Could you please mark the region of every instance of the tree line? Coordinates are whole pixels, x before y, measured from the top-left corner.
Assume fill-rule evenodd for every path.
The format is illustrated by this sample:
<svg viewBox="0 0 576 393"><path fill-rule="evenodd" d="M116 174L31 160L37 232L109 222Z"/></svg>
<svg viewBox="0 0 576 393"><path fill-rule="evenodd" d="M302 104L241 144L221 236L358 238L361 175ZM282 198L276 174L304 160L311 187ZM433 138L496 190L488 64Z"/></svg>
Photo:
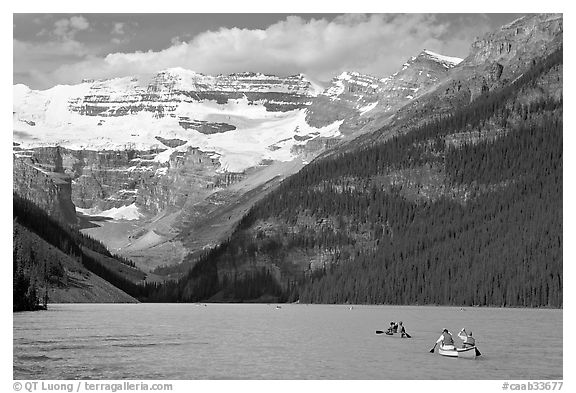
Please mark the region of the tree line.
<svg viewBox="0 0 576 393"><path fill-rule="evenodd" d="M562 101L545 96L527 103L523 96L527 90L536 87L540 77L562 63L562 49L536 64L513 83L493 92L483 94L470 104L382 142L314 161L292 176L250 209L230 238L219 246L186 262L194 266L180 280L138 286L116 275L82 253L78 244L93 241L61 228L39 214L40 229L21 213L17 219L41 232L61 249L81 258L83 264L128 293L143 301L160 302L193 302L211 299L247 301L272 297L279 301L339 303L433 304L562 307L562 144ZM437 185L446 190L438 199L409 199L401 184L384 184L384 176L422 167L436 168L441 175ZM470 138L460 144L451 144L449 135L465 132ZM500 130L496 138L482 139L480 130ZM466 198L456 198L448 192L455 189L463 190ZM316 266L305 266L307 260L316 260Z"/></svg>
<svg viewBox="0 0 576 393"><path fill-rule="evenodd" d="M106 256L114 258L114 255L110 253L102 243L82 233L78 230L52 217L41 208L28 199L22 197L16 193L13 193L13 218L14 222L35 233L44 240L64 253L78 260L86 269L104 279L125 292L135 297L140 297L144 295L144 288L136 284L103 265L100 261L84 252L83 248L90 249ZM16 240L13 245L14 281L14 291L18 287L18 296L14 296L14 308L23 308L16 303L21 301L28 304L33 303L33 298L37 297L37 288L39 284L30 280L30 269L35 265L34 250L27 250L27 252L18 252ZM134 266L133 262L126 259L123 263ZM62 267L57 277L63 277L64 272ZM42 286L48 286L50 282L43 282ZM28 290L24 289L27 278ZM14 225L14 236L16 236L16 225ZM44 281L49 276L43 276Z"/></svg>
<svg viewBox="0 0 576 393"><path fill-rule="evenodd" d="M528 104L523 99L524 90L536 86L538 78L562 62L561 50L540 62L513 83L495 92L485 93L469 105L387 141L313 162L288 179L275 191L256 204L242 220L233 236L225 243L200 258L190 273L178 282L154 288L152 297L158 300L166 296L181 301L196 301L207 299L223 290L224 275L217 273L237 266L239 270L264 259L283 269L298 252L308 255L327 254L328 262L320 268L284 276L278 283L281 289L280 298L290 301L333 303L389 303L527 306L562 307L562 101L545 96ZM436 200L408 200L400 186L385 188L376 180L382 175L406 168L417 168L424 166L440 167L446 188L463 187L469 195L464 202L445 195ZM450 145L446 137L457 132L473 133L483 129L503 129L497 139L471 140L460 145ZM267 233L257 230L259 223L274 220L276 232Z"/></svg>

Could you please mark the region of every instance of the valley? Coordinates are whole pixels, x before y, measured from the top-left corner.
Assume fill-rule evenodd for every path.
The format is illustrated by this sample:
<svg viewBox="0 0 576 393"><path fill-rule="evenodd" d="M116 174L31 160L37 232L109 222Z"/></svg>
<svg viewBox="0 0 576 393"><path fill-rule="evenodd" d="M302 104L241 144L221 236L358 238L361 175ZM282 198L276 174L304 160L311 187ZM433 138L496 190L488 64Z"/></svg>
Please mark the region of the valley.
<svg viewBox="0 0 576 393"><path fill-rule="evenodd" d="M541 307L562 307L562 208L563 16L542 13L523 17L472 41L469 55L462 59L422 49L389 75L369 76L352 70L343 72L324 85L310 81L304 73L282 76L250 72L211 76L177 67L153 73L56 86L42 91L15 84L13 116L13 186L15 198L23 198L62 224L61 232L87 243L71 255L90 259L84 267L93 272L103 269L131 298L149 302L269 302L433 304ZM69 240L51 243L67 253ZM33 266L36 260L19 254L24 266Z"/></svg>
<svg viewBox="0 0 576 393"><path fill-rule="evenodd" d="M82 231L104 243L113 250L133 260L144 271L180 264L219 244L229 236L237 223L252 205L287 177L295 173L314 158L382 125L382 119L436 84L461 60L424 51L410 59L393 75L381 79L353 72L344 73L334 79L326 89L306 80L304 74L283 78L263 74L245 73L213 77L181 69L169 69L151 77L123 78L107 81L88 81L76 86L57 86L44 92L35 92L22 85L15 86L14 136L15 156L22 167L47 171L51 175L71 178L71 198L78 213L91 217L109 217L105 221L98 218ZM75 222L68 207L67 221ZM176 269L182 272L189 268L187 264Z"/></svg>

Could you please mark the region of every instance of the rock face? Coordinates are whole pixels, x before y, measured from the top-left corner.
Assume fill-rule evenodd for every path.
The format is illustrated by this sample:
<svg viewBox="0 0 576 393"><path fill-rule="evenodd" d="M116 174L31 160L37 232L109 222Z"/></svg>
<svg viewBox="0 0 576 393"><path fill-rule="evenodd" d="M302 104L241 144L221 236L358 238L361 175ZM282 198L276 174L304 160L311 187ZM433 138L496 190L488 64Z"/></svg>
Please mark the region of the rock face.
<svg viewBox="0 0 576 393"><path fill-rule="evenodd" d="M167 208L181 208L186 201L197 202L216 188L224 188L242 178L243 174L224 173L218 172L219 164L217 158L193 148L172 155L167 163L160 163L153 160L155 151L104 151L72 150L59 147L45 147L17 153L14 158L14 190L43 206L50 212L57 212L69 222L75 222L74 205L81 210L90 209L95 213L136 203L144 212L153 215Z"/></svg>
<svg viewBox="0 0 576 393"><path fill-rule="evenodd" d="M477 40L472 44L470 54L462 63L461 75L457 75L461 79L466 79L471 88L471 100L482 93L502 86L518 77L534 64L535 59L547 56L562 46L563 34L563 20L560 14L540 14L520 18ZM474 74L470 71L474 69Z"/></svg>
<svg viewBox="0 0 576 393"><path fill-rule="evenodd" d="M533 64L534 58L545 57L562 46L563 28L563 20L561 15L551 14L541 14L518 19L504 26L499 30L476 41L472 44L471 52L463 64L464 68L482 66L484 76L475 78L472 88L472 99L481 93L492 90L516 78Z"/></svg>
<svg viewBox="0 0 576 393"><path fill-rule="evenodd" d="M180 68L172 68L154 75L150 79L132 77L88 83L86 94L70 100L70 110L81 115L107 117L148 112L159 118L166 116L177 116L181 106L186 103L207 101L214 101L218 104L226 104L230 100L241 99L245 96L250 104L261 103L270 111L288 111L305 107L313 91L312 85L301 74L284 78L256 73L240 73L228 75L208 76Z"/></svg>
<svg viewBox="0 0 576 393"><path fill-rule="evenodd" d="M470 54L462 64L466 66L481 65L487 62L499 62L505 65L511 65L511 74L520 69L526 64L530 64L533 58L537 56L545 56L553 51L562 44L563 28L563 19L561 14L539 14L520 18L477 40L472 44Z"/></svg>
<svg viewBox="0 0 576 393"><path fill-rule="evenodd" d="M344 120L340 130L345 134L353 133L372 123L377 127L381 124L378 120L389 116L411 100L422 95L441 80L445 78L450 70L462 61L462 59L440 55L430 51L425 50L417 56L411 58L403 65L401 70L388 77L378 78L353 72L344 72L333 80L331 86L314 100L308 112L306 119L311 125L318 126L329 124L336 120Z"/></svg>
<svg viewBox="0 0 576 393"><path fill-rule="evenodd" d="M377 132L365 142L372 143L374 139L385 139L399 132L404 132L414 125L422 123L469 103L483 93L503 87L517 79L540 59L544 58L563 46L563 25L562 14L540 14L522 17L478 39L472 43L469 56L448 72L445 77L434 84L425 92L407 103L389 118L388 127L382 132Z"/></svg>
<svg viewBox="0 0 576 393"><path fill-rule="evenodd" d="M76 216L75 207L71 200L72 190L70 177L62 172L61 160L59 160L58 148L40 149L36 152L16 150L13 160L13 191L35 203L53 216L65 222L76 224ZM35 158L35 154L42 157L42 162ZM44 165L45 162L53 164Z"/></svg>

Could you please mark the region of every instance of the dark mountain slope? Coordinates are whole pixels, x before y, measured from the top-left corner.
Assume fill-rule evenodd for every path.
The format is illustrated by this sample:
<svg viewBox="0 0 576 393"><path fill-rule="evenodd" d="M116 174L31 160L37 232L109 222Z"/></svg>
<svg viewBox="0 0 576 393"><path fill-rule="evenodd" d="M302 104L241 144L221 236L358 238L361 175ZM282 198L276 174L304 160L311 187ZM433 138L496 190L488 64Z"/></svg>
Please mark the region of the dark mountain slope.
<svg viewBox="0 0 576 393"><path fill-rule="evenodd" d="M189 301L225 297L229 300L249 300L268 294L280 299L310 302L399 303L419 303L562 307L562 48L534 62L533 66L513 82L481 94L473 101L457 110L424 122L418 122L404 134L311 163L252 208L229 241L200 259L190 273L178 283L155 288L149 299Z"/></svg>
<svg viewBox="0 0 576 393"><path fill-rule="evenodd" d="M15 246L13 250L14 273L14 282L18 284L14 285L14 311L27 310L31 309L38 300L43 304L46 294L48 303L100 302L137 302L135 299L87 269L78 259L64 253L15 221L13 238ZM31 293L26 296L28 292L36 292L34 297Z"/></svg>
<svg viewBox="0 0 576 393"><path fill-rule="evenodd" d="M140 296L141 287L136 284L145 279L145 275L140 271L132 267L132 262L113 255L100 243L62 222L48 215L43 209L14 193L13 198L13 240L14 310L34 309L35 299L43 301L47 292L49 302L135 302L134 296Z"/></svg>

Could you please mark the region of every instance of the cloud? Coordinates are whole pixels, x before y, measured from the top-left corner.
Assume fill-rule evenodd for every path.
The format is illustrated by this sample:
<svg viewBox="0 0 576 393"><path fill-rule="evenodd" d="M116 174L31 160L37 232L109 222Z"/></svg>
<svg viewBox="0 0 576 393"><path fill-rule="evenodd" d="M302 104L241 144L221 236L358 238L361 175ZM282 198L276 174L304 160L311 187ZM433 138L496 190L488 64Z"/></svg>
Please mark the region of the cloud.
<svg viewBox="0 0 576 393"><path fill-rule="evenodd" d="M90 26L90 24L86 18L82 16L73 16L73 17L61 19L57 20L54 24L53 34L57 37L63 40L72 40L75 36L78 31L87 30Z"/></svg>
<svg viewBox="0 0 576 393"><path fill-rule="evenodd" d="M255 71L285 75L304 72L316 79L327 80L345 70L353 70L378 76L386 76L396 71L406 59L417 54L425 48L449 55L461 55L466 53L473 38L472 33L485 28L481 19L477 28L462 29L462 34L452 34L449 21L439 21L435 15L405 14L377 14L373 15L352 14L335 17L332 21L321 19L306 20L296 16L291 16L264 29L221 28L214 31L206 31L183 43L180 38L173 39L170 47L159 51L112 53L102 57L88 56L82 60L65 64L46 75L45 80L52 80L52 83L76 83L84 78L106 78L146 73L153 73L166 68L178 66L209 74ZM71 18L68 24L62 23L63 32L72 30ZM75 22L75 26L88 28L88 21L84 24ZM118 26L118 31L123 31L123 26Z"/></svg>
<svg viewBox="0 0 576 393"><path fill-rule="evenodd" d="M70 61L79 61L85 58L90 52L86 46L78 41L70 40L55 42L32 42L13 40L13 44L14 64L24 66L40 62L52 61L60 63L62 59L66 59Z"/></svg>
<svg viewBox="0 0 576 393"><path fill-rule="evenodd" d="M43 88L52 87L55 83L53 74L53 70L61 66L62 62L68 62L75 63L86 59L91 51L83 44L73 40L54 41L46 42L30 42L17 40L13 40L13 64L15 75L20 83L24 83L37 88Z"/></svg>
<svg viewBox="0 0 576 393"><path fill-rule="evenodd" d="M115 22L110 33L113 36L110 42L115 45L125 45L129 43L133 39L135 34L134 30L138 27L138 23L132 21L127 23L123 22Z"/></svg>
<svg viewBox="0 0 576 393"><path fill-rule="evenodd" d="M125 33L125 23L120 22L116 22L115 24L114 22L113 28L111 32L111 34L124 35Z"/></svg>
<svg viewBox="0 0 576 393"><path fill-rule="evenodd" d="M75 29L80 30L84 30L88 29L90 25L88 21L82 16L74 16L70 18L70 26Z"/></svg>

